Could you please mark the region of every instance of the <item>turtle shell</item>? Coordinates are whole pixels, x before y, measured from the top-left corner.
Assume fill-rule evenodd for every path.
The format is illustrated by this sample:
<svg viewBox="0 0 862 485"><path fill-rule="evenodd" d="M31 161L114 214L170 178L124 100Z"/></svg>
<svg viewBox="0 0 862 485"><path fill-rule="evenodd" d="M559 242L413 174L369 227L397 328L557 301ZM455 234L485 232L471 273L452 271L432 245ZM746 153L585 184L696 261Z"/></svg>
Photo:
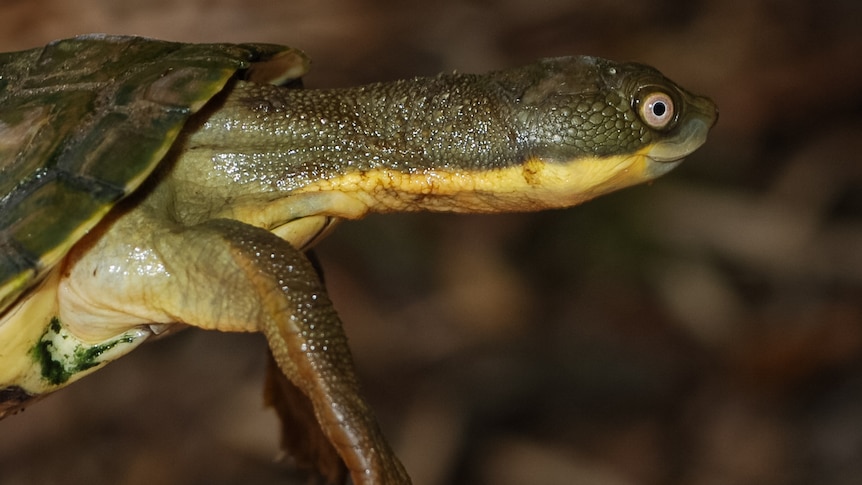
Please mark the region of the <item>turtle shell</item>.
<svg viewBox="0 0 862 485"><path fill-rule="evenodd" d="M284 83L305 74L310 62L300 51L282 46L262 44L194 44L172 43L137 37L90 35L57 41L38 49L0 54L0 314L59 261L80 238L93 229L116 203L137 189L163 159L189 119L238 75L256 82Z"/></svg>

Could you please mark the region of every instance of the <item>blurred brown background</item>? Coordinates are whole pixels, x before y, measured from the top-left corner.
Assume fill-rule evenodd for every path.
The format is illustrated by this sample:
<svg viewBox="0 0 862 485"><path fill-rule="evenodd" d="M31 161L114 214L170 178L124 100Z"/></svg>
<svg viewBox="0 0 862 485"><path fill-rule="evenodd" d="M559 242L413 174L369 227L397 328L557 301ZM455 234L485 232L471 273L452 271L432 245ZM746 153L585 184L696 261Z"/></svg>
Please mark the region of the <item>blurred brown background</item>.
<svg viewBox="0 0 862 485"><path fill-rule="evenodd" d="M345 224L318 248L332 295L342 315L368 396L417 485L456 484L852 484L862 477L862 162L862 3L857 1L669 0L649 2L546 0L400 2L391 0L266 1L262 0L0 0L0 51L19 50L87 31L138 34L182 41L247 41L285 43L305 49L316 61L307 86L340 86L450 70L478 72L517 65L539 57L583 53L648 62L691 90L714 97L722 115L707 145L666 178L562 212L498 216L398 215ZM292 478L289 465L275 462L278 425L261 400L265 342L260 337L188 331L146 347L0 424L0 484L275 484Z"/></svg>

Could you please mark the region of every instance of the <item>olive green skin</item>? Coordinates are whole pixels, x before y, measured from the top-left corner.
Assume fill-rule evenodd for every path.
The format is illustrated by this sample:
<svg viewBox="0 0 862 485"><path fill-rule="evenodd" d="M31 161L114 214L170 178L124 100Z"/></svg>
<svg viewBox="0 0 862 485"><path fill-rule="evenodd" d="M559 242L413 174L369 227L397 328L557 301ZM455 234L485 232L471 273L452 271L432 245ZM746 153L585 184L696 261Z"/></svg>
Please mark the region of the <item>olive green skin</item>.
<svg viewBox="0 0 862 485"><path fill-rule="evenodd" d="M581 157L609 157L633 153L658 141L675 139L697 122L704 135L716 116L713 102L684 91L649 66L632 63L623 64L594 57L582 56L542 60L524 67L484 75L448 74L338 90L285 90L261 84L238 86L222 121L217 112L211 123L231 123L236 112L243 112L245 130L266 131L274 121L283 140L266 158L290 159L291 173L279 181L292 189L349 172L368 171L384 167L399 171L448 169L481 172L521 165L528 158L540 158L560 165ZM660 130L651 129L637 114L636 107L641 92L661 86L676 104L675 121ZM206 137L206 126L195 137ZM224 137L219 130L213 136Z"/></svg>
<svg viewBox="0 0 862 485"><path fill-rule="evenodd" d="M43 49L0 55L0 379L0 417L95 370L155 335L181 324L225 331L259 331L266 336L282 381L293 383L308 399L324 435L357 484L409 483L409 477L387 444L359 390L344 332L315 269L303 253L339 219L357 219L370 212L427 210L470 212L526 211L571 206L607 192L656 178L670 170L703 143L718 114L714 103L680 88L650 67L586 57L549 59L520 68L483 75L454 74L330 91L303 90L274 85L292 82L307 71L309 61L295 49L263 45L187 45L124 37L89 36L56 42ZM330 481L338 482L343 474L324 471ZM277 407L285 420L291 410Z"/></svg>

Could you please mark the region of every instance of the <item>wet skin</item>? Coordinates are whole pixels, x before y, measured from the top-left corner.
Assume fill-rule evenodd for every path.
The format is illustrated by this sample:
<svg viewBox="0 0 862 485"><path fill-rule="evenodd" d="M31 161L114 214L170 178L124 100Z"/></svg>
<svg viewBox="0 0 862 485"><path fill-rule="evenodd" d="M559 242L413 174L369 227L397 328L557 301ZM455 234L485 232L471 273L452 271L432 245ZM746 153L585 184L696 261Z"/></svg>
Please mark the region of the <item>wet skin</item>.
<svg viewBox="0 0 862 485"><path fill-rule="evenodd" d="M569 207L611 191L653 179L668 172L703 143L718 114L711 100L690 94L648 66L587 57L546 59L524 67L482 75L452 74L335 90L292 89L233 76L188 120L159 163L132 194L121 201L38 278L39 282L7 306L0 328L0 417L33 398L63 387L125 353L152 336L183 324L221 331L262 331L283 375L310 399L316 418L357 484L409 483L408 475L389 447L361 395L344 333L319 277L304 253L339 220L360 218L371 212L416 211L490 212L527 211Z"/></svg>

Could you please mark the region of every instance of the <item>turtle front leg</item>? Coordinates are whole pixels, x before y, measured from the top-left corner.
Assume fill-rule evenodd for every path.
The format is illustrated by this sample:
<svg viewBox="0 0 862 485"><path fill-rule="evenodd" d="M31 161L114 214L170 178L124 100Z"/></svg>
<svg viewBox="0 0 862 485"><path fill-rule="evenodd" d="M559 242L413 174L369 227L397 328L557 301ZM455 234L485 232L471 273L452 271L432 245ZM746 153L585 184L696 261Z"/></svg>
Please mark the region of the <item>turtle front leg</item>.
<svg viewBox="0 0 862 485"><path fill-rule="evenodd" d="M128 301L128 307L115 310L130 321L145 319L157 323L176 321L204 328L231 331L261 331L266 337L273 355L282 373L309 398L322 429L348 468L355 485L410 484L410 479L384 438L371 411L361 395L346 338L339 319L312 264L301 252L270 232L232 220L213 220L191 228L163 227L141 232L142 221L132 217L120 221L74 264L66 284L66 293L74 303L66 319L74 325L76 313L92 315L98 307L104 316L106 306ZM75 305L86 307L76 311Z"/></svg>
<svg viewBox="0 0 862 485"><path fill-rule="evenodd" d="M410 484L408 476L381 433L371 411L361 395L346 338L339 319L317 274L309 260L282 240L265 231L231 221L221 220L209 224L224 235L237 266L243 270L247 281L259 296L261 314L260 329L266 336L274 358L284 375L310 398L321 426L349 469L355 484Z"/></svg>

